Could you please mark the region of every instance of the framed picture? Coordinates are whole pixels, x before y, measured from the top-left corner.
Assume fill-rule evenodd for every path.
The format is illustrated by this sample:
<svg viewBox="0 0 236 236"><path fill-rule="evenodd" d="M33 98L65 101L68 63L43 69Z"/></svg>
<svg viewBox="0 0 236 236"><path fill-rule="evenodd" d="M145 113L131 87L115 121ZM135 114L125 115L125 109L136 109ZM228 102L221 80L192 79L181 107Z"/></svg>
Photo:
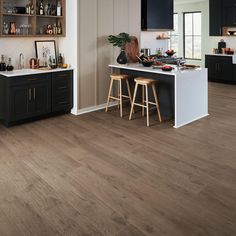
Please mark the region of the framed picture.
<svg viewBox="0 0 236 236"><path fill-rule="evenodd" d="M39 66L42 67L46 67L51 63L57 65L56 50L55 40L49 40L45 41L35 41L35 44L36 56L39 60Z"/></svg>

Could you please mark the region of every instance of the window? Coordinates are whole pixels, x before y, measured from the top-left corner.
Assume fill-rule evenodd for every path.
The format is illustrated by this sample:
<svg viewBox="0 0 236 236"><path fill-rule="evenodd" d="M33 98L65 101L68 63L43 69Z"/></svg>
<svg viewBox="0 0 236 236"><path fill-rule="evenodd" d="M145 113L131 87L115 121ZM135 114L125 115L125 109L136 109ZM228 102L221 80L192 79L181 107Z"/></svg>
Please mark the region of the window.
<svg viewBox="0 0 236 236"><path fill-rule="evenodd" d="M179 42L178 44L179 36L178 21L178 14L176 13L174 13L174 31L170 31L169 36L170 37L169 44L169 49L173 49L178 55L178 50L179 44L178 46Z"/></svg>
<svg viewBox="0 0 236 236"><path fill-rule="evenodd" d="M201 12L192 12L190 13L184 13L184 58L188 59L192 59L201 60Z"/></svg>

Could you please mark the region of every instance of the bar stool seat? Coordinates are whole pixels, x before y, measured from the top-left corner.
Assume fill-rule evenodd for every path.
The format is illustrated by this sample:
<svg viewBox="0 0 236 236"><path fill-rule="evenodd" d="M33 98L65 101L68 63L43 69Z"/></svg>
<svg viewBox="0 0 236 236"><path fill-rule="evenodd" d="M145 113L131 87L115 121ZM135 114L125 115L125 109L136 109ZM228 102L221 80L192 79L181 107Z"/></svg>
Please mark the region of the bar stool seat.
<svg viewBox="0 0 236 236"><path fill-rule="evenodd" d="M128 75L122 74L118 74L114 73L110 75L111 80L110 85L107 101L106 110L104 111L108 112L108 111L110 100L114 100L118 101L118 108L120 108L120 117L123 117L123 98L128 98L130 102L131 105L132 101L132 98L129 83L128 79L129 79ZM115 81L119 82L118 83L118 97L112 96L112 90L114 82ZM125 81L127 88L128 95L123 94L122 87L122 81Z"/></svg>
<svg viewBox="0 0 236 236"><path fill-rule="evenodd" d="M150 126L149 115L149 108L150 110L149 104L153 105L156 107L158 115L159 121L162 122L159 106L159 104L156 92L156 88L155 86L156 80L154 79L142 77L139 77L134 79L135 83L135 86L133 99L132 103L131 108L129 119L130 120L132 119L132 115L134 111L134 105L142 107L142 116L144 116L144 110L146 107L147 119L147 124L148 128ZM139 85L142 86L142 103L135 103L136 99L138 87ZM150 102L149 99L148 86L151 86L155 102ZM146 92L146 100L144 96Z"/></svg>

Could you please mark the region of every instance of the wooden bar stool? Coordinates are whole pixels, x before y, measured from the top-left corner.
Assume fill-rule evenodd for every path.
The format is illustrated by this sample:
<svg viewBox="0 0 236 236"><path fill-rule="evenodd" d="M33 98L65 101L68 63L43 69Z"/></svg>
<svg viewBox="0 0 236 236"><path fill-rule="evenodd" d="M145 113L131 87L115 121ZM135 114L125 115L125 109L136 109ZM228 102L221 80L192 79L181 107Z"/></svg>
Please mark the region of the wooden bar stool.
<svg viewBox="0 0 236 236"><path fill-rule="evenodd" d="M110 77L111 79L109 91L107 100L106 111L107 112L109 107L109 103L111 99L114 100L118 101L118 108L120 108L120 117L123 117L123 97L126 98L128 98L130 102L131 105L132 103L132 98L129 83L128 79L128 75L120 74L111 74ZM118 97L115 97L111 95L112 92L113 82L116 81L118 82ZM122 89L122 81L125 81L127 87L128 95L124 95Z"/></svg>
<svg viewBox="0 0 236 236"><path fill-rule="evenodd" d="M155 86L156 80L148 78L140 77L134 79L135 83L135 86L133 99L132 103L131 108L129 119L130 120L132 119L132 115L134 110L134 105L142 107L142 116L144 116L144 108L146 108L147 118L147 124L148 128L150 126L149 117L149 104L151 104L155 106L157 110L159 121L162 122L159 106L158 100L156 92L156 88ZM142 103L135 103L138 87L140 84L142 87ZM148 88L149 84L152 88L153 94L155 102L150 102L149 99ZM145 98L145 92L146 94L146 101Z"/></svg>

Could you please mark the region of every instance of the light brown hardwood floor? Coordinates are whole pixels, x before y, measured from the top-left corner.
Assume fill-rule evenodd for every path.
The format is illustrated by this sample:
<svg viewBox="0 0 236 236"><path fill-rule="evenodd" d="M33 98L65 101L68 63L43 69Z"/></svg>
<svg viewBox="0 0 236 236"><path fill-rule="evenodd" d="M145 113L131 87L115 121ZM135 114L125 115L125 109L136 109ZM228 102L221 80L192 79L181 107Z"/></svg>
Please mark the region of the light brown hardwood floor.
<svg viewBox="0 0 236 236"><path fill-rule="evenodd" d="M9 128L0 125L0 236L110 236L236 236L236 94L236 86L210 83L209 88L209 110L210 116L179 129L172 128L172 122L166 121L161 124L156 119L151 119L151 127L147 129L145 118L139 118L138 113L133 121L128 121L128 115L121 119L118 111L114 110L108 113L100 111L80 116L65 115Z"/></svg>

